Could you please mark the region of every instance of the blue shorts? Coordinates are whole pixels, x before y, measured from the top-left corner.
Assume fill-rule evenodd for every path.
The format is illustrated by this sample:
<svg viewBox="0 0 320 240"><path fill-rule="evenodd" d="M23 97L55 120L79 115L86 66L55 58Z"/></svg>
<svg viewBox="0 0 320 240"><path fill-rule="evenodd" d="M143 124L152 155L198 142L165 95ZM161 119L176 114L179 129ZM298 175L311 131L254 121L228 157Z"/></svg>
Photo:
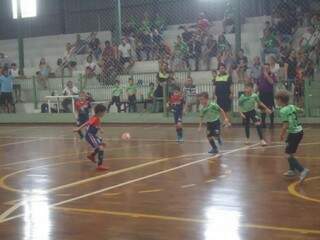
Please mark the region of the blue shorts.
<svg viewBox="0 0 320 240"><path fill-rule="evenodd" d="M172 111L174 116L174 120L175 124L182 123L183 107L182 105L175 105L172 107Z"/></svg>
<svg viewBox="0 0 320 240"><path fill-rule="evenodd" d="M80 126L87 122L89 120L89 116L85 115L79 115L77 121L77 125Z"/></svg>
<svg viewBox="0 0 320 240"><path fill-rule="evenodd" d="M93 149L95 149L99 148L102 144L102 138L96 136L90 133L87 133L85 137L86 141L90 144Z"/></svg>
<svg viewBox="0 0 320 240"><path fill-rule="evenodd" d="M221 132L220 127L221 129L220 124L220 120L217 120L213 122L207 122L207 137L216 137L220 136L220 130Z"/></svg>

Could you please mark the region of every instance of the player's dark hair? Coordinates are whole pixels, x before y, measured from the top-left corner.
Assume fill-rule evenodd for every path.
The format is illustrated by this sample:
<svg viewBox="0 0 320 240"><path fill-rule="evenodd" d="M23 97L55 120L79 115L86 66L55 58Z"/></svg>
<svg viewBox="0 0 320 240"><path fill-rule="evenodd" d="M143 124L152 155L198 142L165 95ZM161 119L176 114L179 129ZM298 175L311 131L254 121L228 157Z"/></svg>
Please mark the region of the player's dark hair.
<svg viewBox="0 0 320 240"><path fill-rule="evenodd" d="M208 92L202 92L197 96L202 97L206 99L209 99L209 95Z"/></svg>
<svg viewBox="0 0 320 240"><path fill-rule="evenodd" d="M106 105L105 107L103 104L99 104L95 106L94 110L95 114L103 113L107 111Z"/></svg>
<svg viewBox="0 0 320 240"><path fill-rule="evenodd" d="M254 87L253 83L247 83L246 82L245 87L254 88Z"/></svg>
<svg viewBox="0 0 320 240"><path fill-rule="evenodd" d="M290 96L288 92L283 90L282 90L278 92L277 93L275 97L275 98L285 104L288 104L290 99Z"/></svg>

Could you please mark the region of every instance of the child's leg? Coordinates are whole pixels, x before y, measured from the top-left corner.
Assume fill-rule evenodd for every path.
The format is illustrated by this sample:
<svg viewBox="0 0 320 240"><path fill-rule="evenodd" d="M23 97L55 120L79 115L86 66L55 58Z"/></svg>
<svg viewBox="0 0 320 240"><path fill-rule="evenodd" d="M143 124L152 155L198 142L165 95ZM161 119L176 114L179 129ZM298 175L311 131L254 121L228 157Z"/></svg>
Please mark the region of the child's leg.
<svg viewBox="0 0 320 240"><path fill-rule="evenodd" d="M300 173L304 171L304 168L294 156L294 154L289 154L288 157L289 169L293 171L295 171L295 170L299 172Z"/></svg>
<svg viewBox="0 0 320 240"><path fill-rule="evenodd" d="M289 169L293 171L297 171L300 173L304 171L304 168L295 157L294 154L295 154L299 144L303 137L303 132L300 133L290 134L289 134L287 138L287 144L285 152L289 155L288 156Z"/></svg>
<svg viewBox="0 0 320 240"><path fill-rule="evenodd" d="M215 141L214 137L215 133L214 134L215 130L214 123L207 123L207 138L209 142L210 146L211 144L212 150L210 151L217 151L218 149L216 144Z"/></svg>
<svg viewBox="0 0 320 240"><path fill-rule="evenodd" d="M245 117L244 122L245 126L245 130L246 138L249 139L250 137L250 117L248 113L244 113Z"/></svg>
<svg viewBox="0 0 320 240"><path fill-rule="evenodd" d="M116 97L115 100L115 101L117 108L118 113L122 112L121 111L121 106L120 97Z"/></svg>
<svg viewBox="0 0 320 240"><path fill-rule="evenodd" d="M270 128L273 128L274 124L274 112L272 112L269 117L270 117Z"/></svg>
<svg viewBox="0 0 320 240"><path fill-rule="evenodd" d="M101 146L97 149L98 159L98 164L97 162L98 166L101 166L103 162L104 154L104 150L103 146Z"/></svg>
<svg viewBox="0 0 320 240"><path fill-rule="evenodd" d="M262 128L266 128L266 113L262 112L261 115L261 120Z"/></svg>
<svg viewBox="0 0 320 240"><path fill-rule="evenodd" d="M257 115L256 116L256 112L254 109L250 114L250 118L252 119L255 124L257 131L258 136L260 140L263 140L263 137L261 125L261 121Z"/></svg>
<svg viewBox="0 0 320 240"><path fill-rule="evenodd" d="M213 128L214 133L213 131L214 136L217 140L220 146L221 144L222 146L221 131L221 125L219 120L215 122L214 121Z"/></svg>

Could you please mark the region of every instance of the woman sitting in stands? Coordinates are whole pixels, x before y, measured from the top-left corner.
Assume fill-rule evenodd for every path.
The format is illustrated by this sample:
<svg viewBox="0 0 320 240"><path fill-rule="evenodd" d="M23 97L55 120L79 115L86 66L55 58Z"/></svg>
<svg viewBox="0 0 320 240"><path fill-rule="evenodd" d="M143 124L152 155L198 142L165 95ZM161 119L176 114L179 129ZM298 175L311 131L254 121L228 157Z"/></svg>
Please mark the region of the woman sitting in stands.
<svg viewBox="0 0 320 240"><path fill-rule="evenodd" d="M49 75L51 71L51 69L49 65L47 63L45 59L46 58L41 58L39 65L39 71L37 73L38 83L45 89L49 88L48 87L48 81Z"/></svg>

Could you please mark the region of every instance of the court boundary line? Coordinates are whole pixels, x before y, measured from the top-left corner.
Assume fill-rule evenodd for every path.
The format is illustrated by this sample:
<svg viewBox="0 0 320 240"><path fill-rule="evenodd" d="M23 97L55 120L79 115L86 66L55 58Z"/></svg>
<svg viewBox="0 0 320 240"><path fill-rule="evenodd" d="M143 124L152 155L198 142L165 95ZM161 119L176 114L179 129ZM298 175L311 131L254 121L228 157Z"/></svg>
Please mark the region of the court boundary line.
<svg viewBox="0 0 320 240"><path fill-rule="evenodd" d="M1 143L0 148L8 146L23 144L35 142L40 141L44 140L42 139L40 139L36 138L38 139L34 139L22 141L14 142L2 144Z"/></svg>
<svg viewBox="0 0 320 240"><path fill-rule="evenodd" d="M228 151L222 154L220 154L213 156L208 157L198 160L184 164L171 168L164 170L138 178L134 179L111 186L85 194L72 198L52 204L48 205L48 208L50 208L58 206L85 198L99 194L113 189L132 184L133 183L139 182L153 177L161 175L181 169L190 166L201 163L207 161L211 159L216 159L222 156L232 154L232 153L244 150L248 150L252 147L259 145L259 143L255 144L238 148ZM7 222L21 217L25 215L25 213L21 214L4 219L0 222L1 223Z"/></svg>
<svg viewBox="0 0 320 240"><path fill-rule="evenodd" d="M174 221L194 223L206 223L210 222L210 219L205 219L189 218L169 216L161 215L147 214L139 213L135 213L116 211L99 210L93 209L70 208L66 207L53 207L53 209L78 213L111 215L120 217L143 218L158 220L169 221ZM252 224L246 223L248 224L239 224L239 228L250 228L264 230L278 231L293 232L303 234L311 234L320 235L320 230L310 229L297 228L289 227L283 227L266 225L258 224Z"/></svg>
<svg viewBox="0 0 320 240"><path fill-rule="evenodd" d="M320 199L319 199L302 194L297 191L296 187L300 185L300 183L301 182L297 181L288 186L288 192L292 195L300 199L307 200L305 201L310 201L316 203L320 203ZM304 182L308 182L320 179L320 176L314 176L316 177L311 177L306 179Z"/></svg>

